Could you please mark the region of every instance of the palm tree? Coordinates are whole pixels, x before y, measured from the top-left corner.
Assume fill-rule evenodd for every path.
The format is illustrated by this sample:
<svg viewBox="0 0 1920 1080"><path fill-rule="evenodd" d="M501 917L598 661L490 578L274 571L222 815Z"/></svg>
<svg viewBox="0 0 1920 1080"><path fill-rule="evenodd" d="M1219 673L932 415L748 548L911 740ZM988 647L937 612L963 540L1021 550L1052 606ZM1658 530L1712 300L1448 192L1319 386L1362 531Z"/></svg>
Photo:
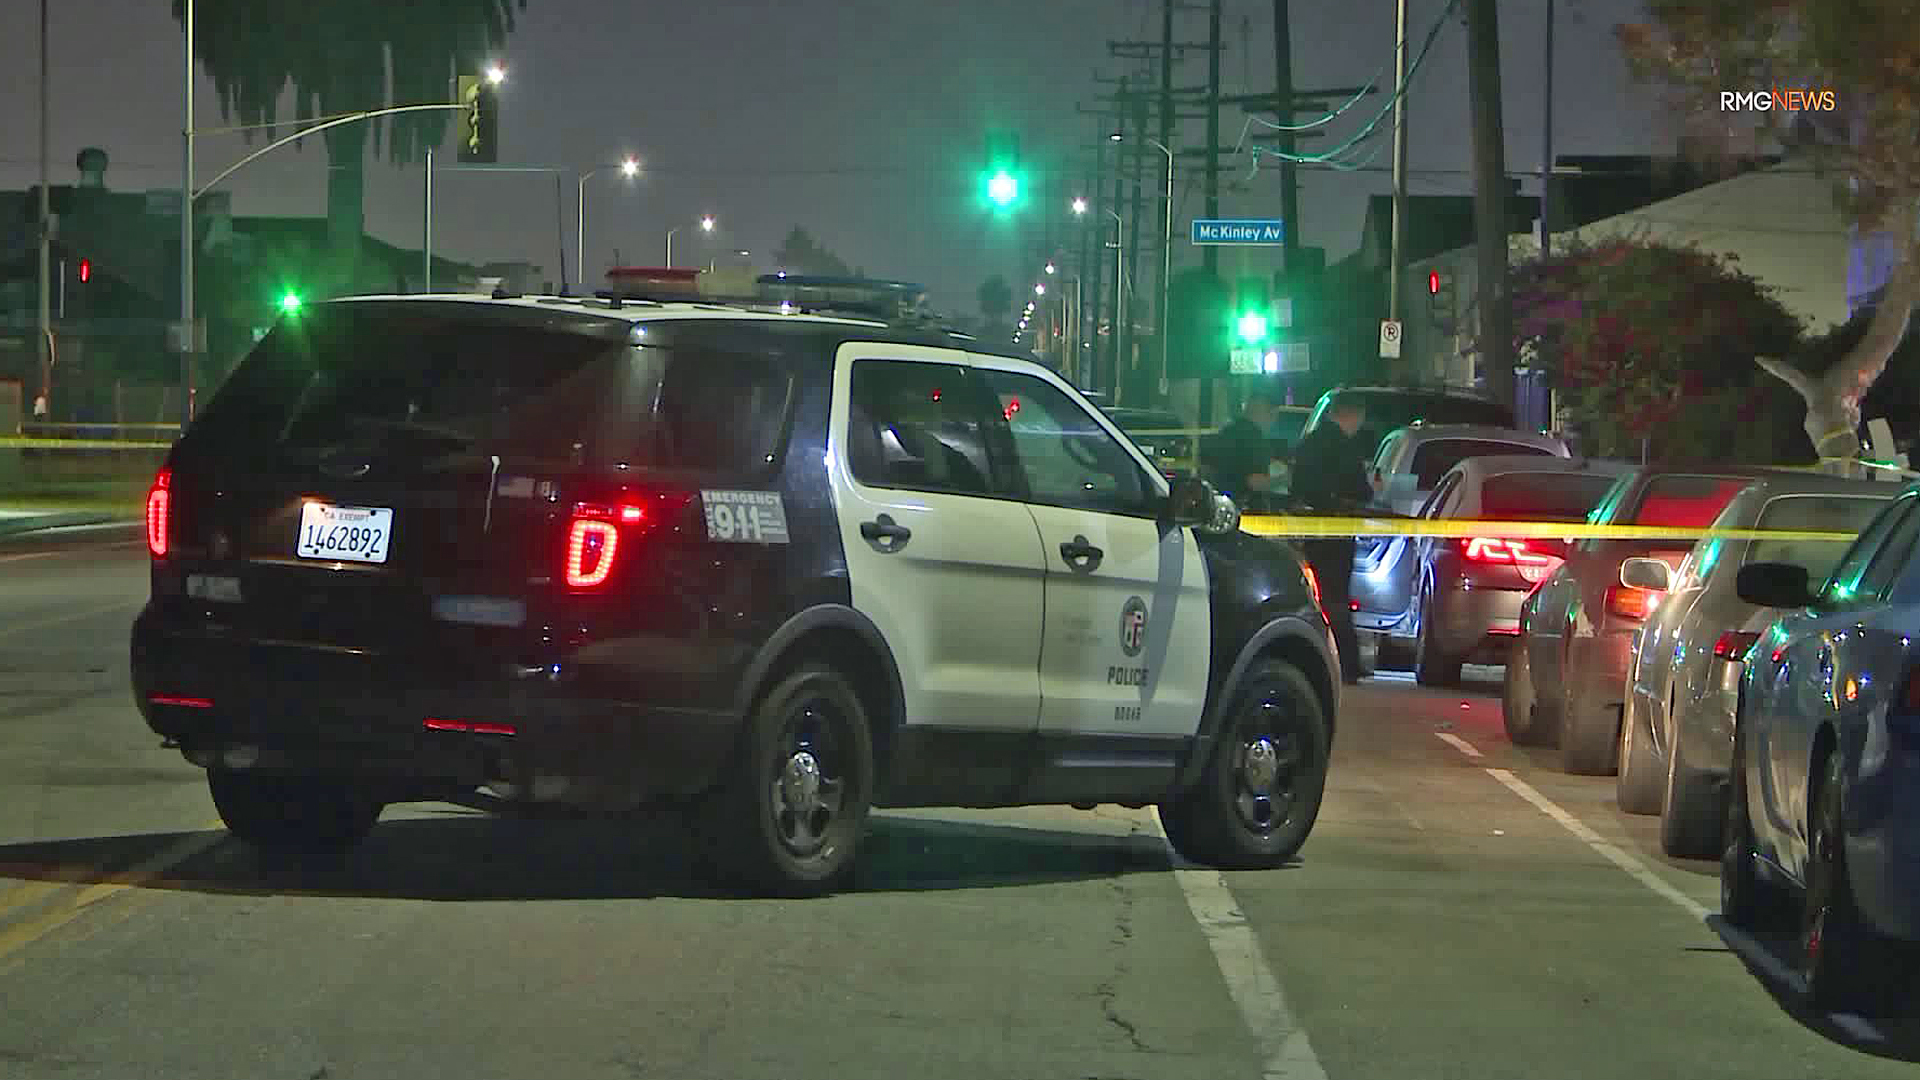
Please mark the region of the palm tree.
<svg viewBox="0 0 1920 1080"><path fill-rule="evenodd" d="M514 27L513 8L524 9L527 0L324 0L195 0L195 53L214 82L225 118L245 124L276 123L281 97L292 87L295 124L323 116L403 104L451 101L456 72L473 72L502 47ZM352 266L363 232L363 171L369 138L376 153L396 164L409 164L444 140L451 112L432 111L343 125L322 133L329 160L327 217L330 246ZM172 0L175 21L183 21L183 0Z"/></svg>

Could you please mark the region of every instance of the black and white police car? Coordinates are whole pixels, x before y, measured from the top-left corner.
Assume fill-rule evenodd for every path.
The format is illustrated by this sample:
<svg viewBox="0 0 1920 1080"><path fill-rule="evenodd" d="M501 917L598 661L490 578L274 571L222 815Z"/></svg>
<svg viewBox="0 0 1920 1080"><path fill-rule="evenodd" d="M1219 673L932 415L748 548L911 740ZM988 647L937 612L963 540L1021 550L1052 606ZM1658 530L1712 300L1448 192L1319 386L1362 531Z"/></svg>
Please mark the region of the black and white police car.
<svg viewBox="0 0 1920 1080"><path fill-rule="evenodd" d="M1198 481L1168 482L1098 409L1046 368L926 324L766 305L493 295L361 297L316 304L285 318L251 351L171 451L146 504L152 596L132 629L132 687L147 724L207 773L214 805L234 835L268 853L340 853L364 838L388 803L484 798L618 811L662 803L686 808L714 868L758 890L819 894L846 883L872 807L1154 804L1176 850L1218 867L1268 867L1290 859L1306 840L1321 801L1342 682L1313 579L1291 548L1240 531L1234 506Z"/></svg>

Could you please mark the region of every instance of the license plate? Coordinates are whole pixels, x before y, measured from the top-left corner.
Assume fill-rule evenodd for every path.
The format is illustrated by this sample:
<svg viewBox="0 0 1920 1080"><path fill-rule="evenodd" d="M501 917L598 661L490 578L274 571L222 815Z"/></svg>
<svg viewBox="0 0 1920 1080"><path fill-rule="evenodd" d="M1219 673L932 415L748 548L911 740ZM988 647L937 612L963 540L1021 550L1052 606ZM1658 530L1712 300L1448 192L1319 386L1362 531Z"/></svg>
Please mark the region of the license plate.
<svg viewBox="0 0 1920 1080"><path fill-rule="evenodd" d="M342 507L324 503L309 502L303 505L295 554L304 559L380 564L387 562L393 515L392 508Z"/></svg>

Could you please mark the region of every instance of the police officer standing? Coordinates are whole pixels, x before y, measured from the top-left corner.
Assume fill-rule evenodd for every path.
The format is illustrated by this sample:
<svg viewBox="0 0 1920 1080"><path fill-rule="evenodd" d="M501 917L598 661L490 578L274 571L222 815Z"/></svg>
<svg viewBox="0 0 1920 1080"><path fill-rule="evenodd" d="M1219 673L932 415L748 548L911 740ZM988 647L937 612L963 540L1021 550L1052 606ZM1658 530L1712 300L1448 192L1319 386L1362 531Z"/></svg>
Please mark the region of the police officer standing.
<svg viewBox="0 0 1920 1080"><path fill-rule="evenodd" d="M1336 399L1323 421L1301 439L1294 453L1291 493L1294 499L1323 514L1355 513L1362 510L1375 498L1357 436L1365 416L1363 405L1353 399ZM1359 681L1360 659L1350 600L1351 577L1356 545L1353 537L1307 539L1302 546L1320 584L1322 602L1332 626L1344 679L1349 685Z"/></svg>
<svg viewBox="0 0 1920 1080"><path fill-rule="evenodd" d="M1243 406L1243 414L1221 429L1213 439L1208 454L1212 483L1222 491L1232 496L1245 508L1257 504L1268 490L1272 452L1268 432L1276 416L1277 399L1270 389L1259 387L1250 392Z"/></svg>

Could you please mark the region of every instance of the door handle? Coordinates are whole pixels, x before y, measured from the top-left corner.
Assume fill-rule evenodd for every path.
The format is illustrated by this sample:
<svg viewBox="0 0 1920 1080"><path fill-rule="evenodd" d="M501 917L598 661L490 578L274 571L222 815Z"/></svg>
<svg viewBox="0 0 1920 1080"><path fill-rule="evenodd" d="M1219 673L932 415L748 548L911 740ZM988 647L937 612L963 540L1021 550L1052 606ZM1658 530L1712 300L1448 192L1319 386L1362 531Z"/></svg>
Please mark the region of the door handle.
<svg viewBox="0 0 1920 1080"><path fill-rule="evenodd" d="M882 513L874 521L860 523L860 535L879 551L888 552L899 550L911 538L911 529L898 524L888 515Z"/></svg>
<svg viewBox="0 0 1920 1080"><path fill-rule="evenodd" d="M1103 549L1091 544L1084 535L1076 535L1071 541L1063 542L1058 547L1063 558L1077 569L1091 569L1097 567L1104 555Z"/></svg>

